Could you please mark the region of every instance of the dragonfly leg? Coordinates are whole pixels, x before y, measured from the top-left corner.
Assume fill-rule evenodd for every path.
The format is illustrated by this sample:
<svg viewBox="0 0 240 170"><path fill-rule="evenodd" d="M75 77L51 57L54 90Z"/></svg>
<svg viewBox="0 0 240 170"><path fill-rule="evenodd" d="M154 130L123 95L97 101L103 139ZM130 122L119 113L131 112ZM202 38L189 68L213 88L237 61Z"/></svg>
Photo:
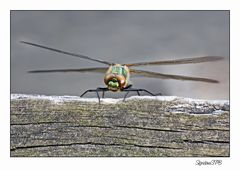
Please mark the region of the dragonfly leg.
<svg viewBox="0 0 240 170"><path fill-rule="evenodd" d="M162 95L161 93L155 94L154 94L149 91L145 89L131 88L131 86L129 87L124 89L121 91L126 91L127 92L124 96L123 102L124 100L125 102L127 95L131 92L137 92L138 96L140 96L140 92L145 92L153 96Z"/></svg>
<svg viewBox="0 0 240 170"><path fill-rule="evenodd" d="M127 88L123 89L122 91L126 91L127 92L124 96L123 102L124 100L125 102L127 95L131 92L137 92L138 96L140 96L140 92L138 92L142 90L130 88L125 89Z"/></svg>
<svg viewBox="0 0 240 170"><path fill-rule="evenodd" d="M136 89L139 91L143 91L153 96L154 96L156 95L152 93L145 89Z"/></svg>
<svg viewBox="0 0 240 170"><path fill-rule="evenodd" d="M128 89L132 87L132 84L130 84L128 85L123 89Z"/></svg>
<svg viewBox="0 0 240 170"><path fill-rule="evenodd" d="M124 97L123 101L125 101L126 98L130 91L126 91L128 92L124 95Z"/></svg>
<svg viewBox="0 0 240 170"><path fill-rule="evenodd" d="M95 92L97 90L95 89L88 89L90 90L86 90L80 97L83 97L86 93L91 92Z"/></svg>
<svg viewBox="0 0 240 170"><path fill-rule="evenodd" d="M100 97L98 91L98 89L96 89L96 92L98 99L100 105Z"/></svg>
<svg viewBox="0 0 240 170"><path fill-rule="evenodd" d="M96 94L100 105L100 97L99 92L103 91L102 92L102 96L104 97L104 95L105 91L109 91L109 89L107 88L102 88L101 87L94 89L90 89L84 92L80 97L83 97L86 93L91 92L96 92Z"/></svg>
<svg viewBox="0 0 240 170"><path fill-rule="evenodd" d="M105 92L110 90L108 88L104 88L98 87L100 88L96 88L100 91L102 91L102 98L106 97L105 96Z"/></svg>
<svg viewBox="0 0 240 170"><path fill-rule="evenodd" d="M143 91L153 96L161 96L163 94L161 93L154 94L149 91L145 89L136 89L139 91Z"/></svg>

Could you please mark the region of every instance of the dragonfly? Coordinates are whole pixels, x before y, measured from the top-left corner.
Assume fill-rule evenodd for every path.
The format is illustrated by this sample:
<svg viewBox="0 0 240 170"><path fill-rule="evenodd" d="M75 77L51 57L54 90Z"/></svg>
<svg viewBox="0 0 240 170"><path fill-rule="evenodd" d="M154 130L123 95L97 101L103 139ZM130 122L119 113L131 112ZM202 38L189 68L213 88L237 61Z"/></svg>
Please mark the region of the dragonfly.
<svg viewBox="0 0 240 170"><path fill-rule="evenodd" d="M145 89L141 88L133 88L130 82L130 75L134 75L151 78L167 79L171 79L185 81L193 81L209 83L219 83L219 81L212 79L199 77L195 77L180 75L166 74L149 71L134 69L131 67L146 66L176 65L183 64L191 64L207 62L212 62L221 60L225 57L219 56L204 56L192 58L187 58L171 60L153 61L145 62L141 62L126 64L113 63L108 61L92 58L88 56L69 52L54 48L34 43L25 41L20 41L21 43L36 47L42 48L43 49L52 51L70 56L77 57L83 59L94 61L108 66L104 67L85 68L69 69L61 69L39 70L33 70L28 73L45 73L64 72L62 73L70 72L74 72L83 73L88 72L101 73L105 73L104 80L106 87L99 87L95 89L88 89L79 97L83 97L86 93L91 92L95 92L97 96L100 105L100 97L99 93L102 92L102 98L104 98L105 92L109 91L116 92L126 92L123 99L124 102L129 92L136 92L140 97L140 92L144 92L150 95L154 96L158 95L162 95L161 93L155 94Z"/></svg>

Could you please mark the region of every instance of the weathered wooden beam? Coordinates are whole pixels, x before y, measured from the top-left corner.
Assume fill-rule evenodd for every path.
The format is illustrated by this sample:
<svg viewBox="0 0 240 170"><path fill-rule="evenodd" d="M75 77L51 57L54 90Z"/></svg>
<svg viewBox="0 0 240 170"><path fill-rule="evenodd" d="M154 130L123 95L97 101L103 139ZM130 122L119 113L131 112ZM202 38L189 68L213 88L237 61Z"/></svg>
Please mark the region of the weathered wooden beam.
<svg viewBox="0 0 240 170"><path fill-rule="evenodd" d="M36 156L145 156L154 156L161 157L172 156L176 157L181 156L219 156L224 157L229 156L229 101L215 101L193 100L176 97L133 97L124 102L117 99L104 99L99 106L96 99L81 99L77 97L70 97L21 95L11 94L11 156L15 157Z"/></svg>

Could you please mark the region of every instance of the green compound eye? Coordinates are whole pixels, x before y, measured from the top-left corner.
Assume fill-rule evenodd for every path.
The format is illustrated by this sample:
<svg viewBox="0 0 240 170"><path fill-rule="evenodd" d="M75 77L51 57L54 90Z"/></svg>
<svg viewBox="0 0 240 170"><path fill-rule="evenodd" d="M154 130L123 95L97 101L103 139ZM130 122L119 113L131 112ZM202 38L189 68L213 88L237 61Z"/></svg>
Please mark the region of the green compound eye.
<svg viewBox="0 0 240 170"><path fill-rule="evenodd" d="M109 81L108 85L111 87L115 88L119 86L119 83L117 82Z"/></svg>

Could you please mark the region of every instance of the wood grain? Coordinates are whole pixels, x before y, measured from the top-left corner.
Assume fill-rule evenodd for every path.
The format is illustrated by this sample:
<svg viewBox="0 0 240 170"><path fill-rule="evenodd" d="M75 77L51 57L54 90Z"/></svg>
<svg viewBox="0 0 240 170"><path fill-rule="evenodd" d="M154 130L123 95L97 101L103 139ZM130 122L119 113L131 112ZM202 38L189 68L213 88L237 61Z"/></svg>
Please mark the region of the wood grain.
<svg viewBox="0 0 240 170"><path fill-rule="evenodd" d="M117 157L127 156L130 157L208 157L213 156L222 157L226 157L230 156L229 149L229 103L217 104L205 102L202 103L183 100L162 101L156 100L144 100L136 99L114 104L99 104L94 102L74 101L64 101L57 103L50 100L42 99L37 99L23 98L19 99L11 100L11 150L10 152L12 157L37 157L42 156L47 157L52 156L56 157L60 156L69 157L97 157L101 156L106 157L110 156Z"/></svg>

